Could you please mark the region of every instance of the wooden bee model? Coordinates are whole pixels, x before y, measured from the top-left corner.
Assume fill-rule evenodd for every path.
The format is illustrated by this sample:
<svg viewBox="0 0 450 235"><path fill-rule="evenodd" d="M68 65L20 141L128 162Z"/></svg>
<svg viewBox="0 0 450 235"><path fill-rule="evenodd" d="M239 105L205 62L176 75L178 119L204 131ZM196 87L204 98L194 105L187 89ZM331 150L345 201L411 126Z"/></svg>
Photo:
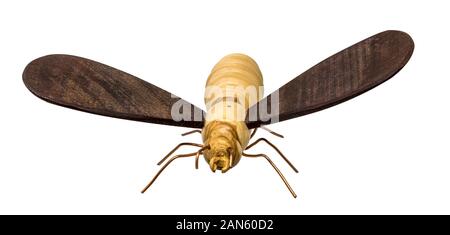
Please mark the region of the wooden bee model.
<svg viewBox="0 0 450 235"><path fill-rule="evenodd" d="M23 79L26 86L33 94L49 102L82 111L119 118L161 124L194 128L198 128L182 135L200 132L204 143L180 143L157 164L162 164L180 147L186 145L198 146L198 150L192 153L176 155L169 159L142 192L146 191L166 167L176 159L186 157L195 157L195 165L197 169L199 156L203 155L213 172L219 170L226 172L238 164L242 156L254 158L259 157L265 158L277 172L293 196L297 196L279 170L266 154L251 154L244 152L260 142L264 142L274 148L295 172L299 172L274 144L263 138L258 139L249 144L257 129L262 128L281 138L282 136L263 127L269 124L294 118L327 108L350 99L371 89L392 77L405 65L413 53L414 43L408 34L398 31L385 31L364 40L326 59L292 80L273 93L263 98L263 79L258 66L254 60L244 54L231 54L219 61L213 69L206 83L205 101L207 109L206 116L202 110L168 92L129 74L91 60L68 55L49 55L34 60L25 68Z"/></svg>

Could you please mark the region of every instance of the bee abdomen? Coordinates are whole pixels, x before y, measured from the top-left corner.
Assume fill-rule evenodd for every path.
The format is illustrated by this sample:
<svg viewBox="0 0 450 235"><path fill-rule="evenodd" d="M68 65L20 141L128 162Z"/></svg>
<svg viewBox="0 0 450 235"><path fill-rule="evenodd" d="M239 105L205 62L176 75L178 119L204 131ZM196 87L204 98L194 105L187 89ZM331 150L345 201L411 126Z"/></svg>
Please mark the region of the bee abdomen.
<svg viewBox="0 0 450 235"><path fill-rule="evenodd" d="M230 54L221 59L214 67L211 72L206 83L205 101L207 110L207 121L217 120L240 121L244 121L246 112L249 107L257 103L263 97L263 80L261 72L258 66L254 60L248 56L243 54Z"/></svg>

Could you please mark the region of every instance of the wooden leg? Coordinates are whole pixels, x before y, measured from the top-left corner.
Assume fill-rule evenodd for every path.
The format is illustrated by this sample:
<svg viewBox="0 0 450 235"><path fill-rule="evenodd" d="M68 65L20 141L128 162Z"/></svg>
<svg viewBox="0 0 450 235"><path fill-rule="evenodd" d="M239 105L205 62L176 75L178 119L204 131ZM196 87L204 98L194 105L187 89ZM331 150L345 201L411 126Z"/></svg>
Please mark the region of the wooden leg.
<svg viewBox="0 0 450 235"><path fill-rule="evenodd" d="M249 140L250 139L252 139L252 136L253 138L256 133L258 128L255 128L250 136Z"/></svg>
<svg viewBox="0 0 450 235"><path fill-rule="evenodd" d="M278 137L283 138L284 138L284 136L269 129L264 126L260 126L259 128L260 128L267 131L272 134ZM258 127L254 129L250 136L250 138L251 140L253 136L254 137L255 133L256 134Z"/></svg>
<svg viewBox="0 0 450 235"><path fill-rule="evenodd" d="M185 136L195 133L200 133L201 135L201 130L193 130L182 134L180 135Z"/></svg>
<svg viewBox="0 0 450 235"><path fill-rule="evenodd" d="M141 192L141 193L145 193L150 186L154 183L157 178L163 171L168 165L176 159L185 157L189 157L196 156L196 153L197 155L199 151L196 152L187 154L185 154L177 155L171 158L158 172L148 184Z"/></svg>
<svg viewBox="0 0 450 235"><path fill-rule="evenodd" d="M275 132L264 126L261 126L260 128L265 130L274 135L281 138L284 138L284 136L280 134Z"/></svg>
<svg viewBox="0 0 450 235"><path fill-rule="evenodd" d="M291 193L294 198L298 197L297 196L296 194L289 184L286 179L281 172L267 155L263 154L249 154L243 153L243 156L248 157L252 157L254 158L259 157L263 157L271 164L274 169L278 174L283 181L286 186Z"/></svg>
<svg viewBox="0 0 450 235"><path fill-rule="evenodd" d="M160 165L169 157L179 148L182 146L188 146L203 147L203 145L201 144L192 143L184 142L186 143L181 143L179 144L173 149L163 158L156 164L159 165Z"/></svg>
<svg viewBox="0 0 450 235"><path fill-rule="evenodd" d="M245 150L247 150L251 148L257 144L258 143L262 141L268 144L269 145L278 152L278 153L287 163L297 174L298 172L298 170L296 168L285 156L276 146L266 139L265 138L261 138L255 141L251 144L247 146Z"/></svg>

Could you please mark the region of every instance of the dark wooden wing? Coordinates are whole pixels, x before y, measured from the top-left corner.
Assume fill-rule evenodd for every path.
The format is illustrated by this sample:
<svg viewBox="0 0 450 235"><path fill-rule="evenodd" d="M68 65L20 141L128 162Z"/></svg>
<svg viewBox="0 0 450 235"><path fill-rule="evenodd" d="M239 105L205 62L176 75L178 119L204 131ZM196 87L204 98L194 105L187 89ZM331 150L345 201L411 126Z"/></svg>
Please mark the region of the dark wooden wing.
<svg viewBox="0 0 450 235"><path fill-rule="evenodd" d="M203 111L191 104L158 87L138 78L116 69L88 59L67 55L49 55L35 60L28 64L23 73L23 80L27 88L35 95L49 102L59 105L96 114L125 119L161 124L197 128L201 128L203 124Z"/></svg>
<svg viewBox="0 0 450 235"><path fill-rule="evenodd" d="M414 42L408 34L398 31L385 31L364 40L326 59L289 82L250 108L247 114L247 124L249 128L253 128L294 118L322 110L350 99L375 87L393 76L407 63L414 50Z"/></svg>

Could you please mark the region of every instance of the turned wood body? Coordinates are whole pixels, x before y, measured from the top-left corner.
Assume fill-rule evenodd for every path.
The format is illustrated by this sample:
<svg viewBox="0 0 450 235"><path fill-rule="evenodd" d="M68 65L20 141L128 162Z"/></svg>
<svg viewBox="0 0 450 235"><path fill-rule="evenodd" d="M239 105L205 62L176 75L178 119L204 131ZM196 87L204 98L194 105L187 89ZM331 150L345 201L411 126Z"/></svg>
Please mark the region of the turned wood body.
<svg viewBox="0 0 450 235"><path fill-rule="evenodd" d="M205 90L205 100L207 111L205 122L202 135L205 146L210 146L210 149L205 151L205 159L209 162L212 169L220 169L225 170L236 165L240 159L243 150L248 144L250 134L245 122L246 112L249 108L263 98L263 80L261 72L255 61L248 56L241 54L230 54L221 59L213 68L207 80ZM215 156L218 160L211 159Z"/></svg>

